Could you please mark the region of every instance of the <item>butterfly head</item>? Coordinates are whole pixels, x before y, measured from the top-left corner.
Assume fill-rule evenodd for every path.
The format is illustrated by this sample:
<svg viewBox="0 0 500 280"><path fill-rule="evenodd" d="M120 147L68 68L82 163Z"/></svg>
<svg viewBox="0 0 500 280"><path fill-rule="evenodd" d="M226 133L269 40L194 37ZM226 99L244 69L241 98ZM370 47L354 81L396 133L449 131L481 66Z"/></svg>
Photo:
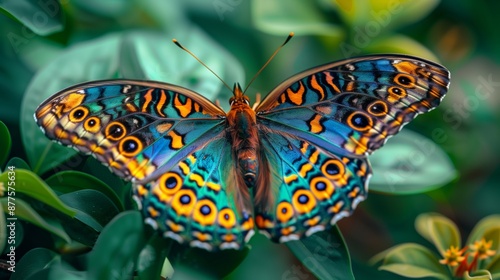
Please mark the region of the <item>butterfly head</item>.
<svg viewBox="0 0 500 280"><path fill-rule="evenodd" d="M231 107L235 106L239 106L244 105L244 104L248 106L250 105L250 101L248 97L244 95L244 93L238 83L235 83L234 87L233 88L233 94L234 96L230 98L229 103L231 106Z"/></svg>

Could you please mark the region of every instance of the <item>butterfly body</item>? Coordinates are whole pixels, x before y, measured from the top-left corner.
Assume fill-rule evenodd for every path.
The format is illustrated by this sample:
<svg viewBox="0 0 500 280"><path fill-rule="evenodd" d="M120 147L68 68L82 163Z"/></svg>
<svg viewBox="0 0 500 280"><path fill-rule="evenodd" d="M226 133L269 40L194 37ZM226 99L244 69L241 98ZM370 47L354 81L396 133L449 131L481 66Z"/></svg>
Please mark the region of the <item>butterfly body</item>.
<svg viewBox="0 0 500 280"><path fill-rule="evenodd" d="M248 242L255 228L275 242L295 240L329 228L343 217L350 215L358 203L366 198L371 170L367 156L382 145L417 115L434 109L444 96L449 85L449 73L443 66L418 58L400 55L378 55L350 59L316 67L291 77L276 87L253 109L237 83L234 88L228 113L199 94L175 85L149 81L119 80L90 82L68 88L58 93L41 104L35 114L36 121L49 138L94 156L122 178L133 181L133 196L148 223L166 237L211 251L226 249L239 249Z"/></svg>

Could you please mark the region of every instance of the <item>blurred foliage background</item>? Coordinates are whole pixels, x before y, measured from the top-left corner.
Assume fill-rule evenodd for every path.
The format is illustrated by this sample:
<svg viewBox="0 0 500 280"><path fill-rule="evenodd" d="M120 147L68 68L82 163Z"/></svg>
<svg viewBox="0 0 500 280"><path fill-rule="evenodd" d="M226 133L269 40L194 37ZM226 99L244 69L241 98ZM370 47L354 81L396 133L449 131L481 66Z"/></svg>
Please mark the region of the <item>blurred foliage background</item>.
<svg viewBox="0 0 500 280"><path fill-rule="evenodd" d="M0 1L0 108L0 120L6 124L12 137L11 157L24 158L37 175L50 174L62 161L74 156L74 151L58 146L49 155L43 148L48 144L32 119L33 112L39 103L57 91L76 83L99 79L126 78L158 80L188 87L225 106L231 93L210 73L189 56L170 42L175 38L197 55L229 84L239 82L245 85L292 30L296 35L251 86L248 93L252 98L257 92L265 94L286 78L302 70L332 61L359 55L378 53L405 53L437 61L452 72L451 87L441 106L432 112L419 117L406 128L426 137L438 146L412 147L420 150L419 157L411 156L405 159L413 179L429 183L429 192L417 194L391 195L374 192L358 207L353 216L340 221L339 225L351 253L354 275L359 279L401 279L366 264L370 257L398 243L407 242L427 243L414 230L414 217L423 212L438 212L453 220L465 236L481 217L500 212L500 156L500 94L500 32L497 13L500 9L500 2L463 0L382 1L368 0L206 0L175 1L159 0L131 1L63 0L19 1ZM283 245L272 244L261 235L251 240L252 249L244 260L227 278L232 279L314 279ZM389 169L396 170L402 166L385 164L384 159L399 151L390 142L372 158L375 175L374 188L394 189L394 193L403 193L408 180L398 181L382 175ZM435 157L443 151L450 160L432 167L441 170L430 179L422 166L413 162L441 162L443 156ZM78 162L65 168L76 169L84 164ZM119 191L120 198L127 195L128 189ZM102 179L111 185L114 179Z"/></svg>

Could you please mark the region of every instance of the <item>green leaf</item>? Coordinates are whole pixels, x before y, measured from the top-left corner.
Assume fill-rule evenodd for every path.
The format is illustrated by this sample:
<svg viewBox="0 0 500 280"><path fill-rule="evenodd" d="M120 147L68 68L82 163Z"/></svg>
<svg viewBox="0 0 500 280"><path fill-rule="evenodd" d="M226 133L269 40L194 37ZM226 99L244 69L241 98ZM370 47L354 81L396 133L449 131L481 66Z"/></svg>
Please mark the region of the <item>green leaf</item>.
<svg viewBox="0 0 500 280"><path fill-rule="evenodd" d="M0 122L0 143L3 143L0 147L0 169L3 164L7 158L10 152L11 144L11 137L8 129L6 125L1 121Z"/></svg>
<svg viewBox="0 0 500 280"><path fill-rule="evenodd" d="M500 224L496 227L487 229L484 233L483 237L484 237L487 242L492 241L492 245L490 249L495 251L497 255L500 255Z"/></svg>
<svg viewBox="0 0 500 280"><path fill-rule="evenodd" d="M139 254L147 242L144 231L144 227L141 214L137 211L127 211L121 213L107 225L99 237L92 252L90 253L88 261L88 279L127 279L132 277L135 263Z"/></svg>
<svg viewBox="0 0 500 280"><path fill-rule="evenodd" d="M79 190L92 189L100 192L106 195L115 205L119 211L123 211L124 208L122 203L115 192L106 184L97 178L82 172L76 171L63 171L55 174L47 179L46 182L55 191L63 193L67 193Z"/></svg>
<svg viewBox="0 0 500 280"><path fill-rule="evenodd" d="M433 52L417 41L409 37L402 35L394 35L378 40L373 40L373 42L365 48L361 48L367 53L394 53L407 54L417 56L428 59L434 61L438 61L438 59Z"/></svg>
<svg viewBox="0 0 500 280"><path fill-rule="evenodd" d="M432 251L418 244L410 243L406 243L391 248L385 251L380 253L371 259L376 262L383 260L383 264L379 268L379 270L384 270L403 276L411 278L415 278L432 277L438 279L451 279L448 272L444 266L440 264L438 259Z"/></svg>
<svg viewBox="0 0 500 280"><path fill-rule="evenodd" d="M275 35L284 36L292 31L302 35L317 35L332 36L342 38L344 35L343 29L339 26L329 21L322 11L317 6L313 5L309 2L298 0L276 0L271 6L267 0L257 0L251 2L252 13L251 13L253 21L258 29L263 32L269 33Z"/></svg>
<svg viewBox="0 0 500 280"><path fill-rule="evenodd" d="M166 239L155 233L152 238L148 242L139 255L137 266L138 275L140 279L158 279L160 275L165 278L170 279L172 278L174 272L173 268L170 263L166 257L170 248L169 243Z"/></svg>
<svg viewBox="0 0 500 280"><path fill-rule="evenodd" d="M419 1L403 0L399 1L357 0L337 0L333 1L336 5L341 17L352 27L356 27L367 33L377 31L375 37L379 33L386 33L405 24L416 22L427 15L431 11L432 11L439 2L439 0L425 0Z"/></svg>
<svg viewBox="0 0 500 280"><path fill-rule="evenodd" d="M402 132L389 141L385 147L369 157L373 167L373 177L370 182L370 190L394 194L410 194L423 192L438 188L448 183L456 177L457 173L448 157L441 149L441 148L426 138L414 132L407 130L403 130Z"/></svg>
<svg viewBox="0 0 500 280"><path fill-rule="evenodd" d="M133 1L126 1L114 0L110 1L88 0L72 0L71 3L76 9L80 9L82 14L89 14L96 15L106 17L110 17L119 19L124 14L129 14L135 12L130 10L133 8Z"/></svg>
<svg viewBox="0 0 500 280"><path fill-rule="evenodd" d="M16 168L16 169L20 169L31 170L30 166L22 159L17 157L13 157L7 162L6 167L12 166Z"/></svg>
<svg viewBox="0 0 500 280"><path fill-rule="evenodd" d="M320 279L354 279L348 250L341 233L337 226L334 226L331 230L319 232L301 240L295 241L290 241L285 243L287 246L302 263L305 266L317 277Z"/></svg>
<svg viewBox="0 0 500 280"><path fill-rule="evenodd" d="M79 271L75 269L64 263L55 263L57 264L52 264L48 269L47 268L49 277L46 278L49 279L53 279L76 280L85 280L90 278L86 277L87 273L86 271ZM44 279L40 277L36 279Z"/></svg>
<svg viewBox="0 0 500 280"><path fill-rule="evenodd" d="M42 36L48 35L63 30L63 17L62 8L58 1L41 1L19 0L14 1L0 1L0 8L5 10L30 29L35 33Z"/></svg>
<svg viewBox="0 0 500 280"><path fill-rule="evenodd" d="M169 259L175 269L174 277L178 277L183 280L183 276L187 277L191 276L197 279L222 279L230 273L243 262L249 252L249 247L247 246L240 250L226 250L215 252L209 252L205 250L197 248L186 248L186 246L175 246L179 244L173 241L168 241L174 247L169 250L168 260ZM193 270L197 274L193 275Z"/></svg>
<svg viewBox="0 0 500 280"><path fill-rule="evenodd" d="M172 37L160 32L131 31L108 35L98 39L75 45L63 52L50 63L40 70L32 80L26 91L21 110L21 131L23 141L29 161L35 172L41 174L51 169L58 169L63 162L75 155L76 151L58 145L44 137L33 120L33 115L38 105L55 93L71 85L92 80L116 78L143 79L164 81L186 87L201 93L208 98L226 100L232 94L224 88L224 96L218 95L222 88L222 83L193 58L183 52L167 39ZM202 32L193 28L180 33L187 35L177 38L225 80L230 81L242 81L243 70L236 60ZM84 157L80 155L73 158L73 163L64 169L70 169L83 161Z"/></svg>
<svg viewBox="0 0 500 280"><path fill-rule="evenodd" d="M92 189L85 189L61 195L60 198L63 201L69 206L73 207L78 212L73 219L65 219L63 225L72 238L72 239L89 246L93 245L98 235L102 230L119 212L117 208L114 204L107 196L100 192Z"/></svg>
<svg viewBox="0 0 500 280"><path fill-rule="evenodd" d="M5 172L0 175L0 181L6 186L8 186L8 182L15 182L15 191L17 192L33 198L55 209L68 216L73 217L76 212L72 209L64 204L57 196L47 184L31 171L21 169L17 169L13 172Z"/></svg>
<svg viewBox="0 0 500 280"><path fill-rule="evenodd" d="M41 216L27 203L20 198L16 198L14 208L14 210L8 209L14 205L8 203L8 198L0 198L0 202L3 208L4 212L10 215L10 213L14 214L18 218L24 220L33 224L59 237L69 244L71 240L67 233L59 227L54 224L51 224L51 221L47 221Z"/></svg>
<svg viewBox="0 0 500 280"><path fill-rule="evenodd" d="M435 213L427 213L419 215L416 219L415 224L416 231L429 241L434 244L437 249L443 257L446 250L453 246L460 248L461 246L461 238L460 233L457 226L449 219L439 214Z"/></svg>
<svg viewBox="0 0 500 280"><path fill-rule="evenodd" d="M468 280L489 280L493 279L491 273L487 270L477 270L479 271L475 271L471 277L471 274L470 276L468 271L465 271L463 279Z"/></svg>
<svg viewBox="0 0 500 280"><path fill-rule="evenodd" d="M497 254L494 258L485 268L493 274L493 279L500 279L500 252L499 254L497 250Z"/></svg>
<svg viewBox="0 0 500 280"><path fill-rule="evenodd" d="M18 262L16 266L16 272L12 273L11 280L21 280L28 279L36 273L41 270L49 266L60 262L60 256L53 252L45 248L35 248L26 253Z"/></svg>
<svg viewBox="0 0 500 280"><path fill-rule="evenodd" d="M494 215L490 215L480 220L471 231L467 240L466 245L470 245L476 241L480 241L486 231L490 230L490 229L498 227L500 224L500 214L496 214Z"/></svg>

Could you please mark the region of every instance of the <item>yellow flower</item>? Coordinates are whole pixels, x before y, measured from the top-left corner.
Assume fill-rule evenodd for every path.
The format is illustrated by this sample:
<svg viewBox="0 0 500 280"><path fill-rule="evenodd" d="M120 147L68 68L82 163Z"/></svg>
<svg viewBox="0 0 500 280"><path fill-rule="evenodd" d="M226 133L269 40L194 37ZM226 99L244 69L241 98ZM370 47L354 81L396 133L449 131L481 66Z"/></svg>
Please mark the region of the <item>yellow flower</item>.
<svg viewBox="0 0 500 280"><path fill-rule="evenodd" d="M489 249L492 247L493 241L494 240L489 240L487 243L484 237L479 241L475 241L473 245L472 243L469 247L471 250L473 255L478 257L480 259L486 259L490 257L495 255L496 251Z"/></svg>
<svg viewBox="0 0 500 280"><path fill-rule="evenodd" d="M445 265L449 265L453 267L456 266L465 259L465 257L461 255L464 253L464 250L459 250L459 247L451 246L444 254L444 259L443 259L439 261L440 263Z"/></svg>

